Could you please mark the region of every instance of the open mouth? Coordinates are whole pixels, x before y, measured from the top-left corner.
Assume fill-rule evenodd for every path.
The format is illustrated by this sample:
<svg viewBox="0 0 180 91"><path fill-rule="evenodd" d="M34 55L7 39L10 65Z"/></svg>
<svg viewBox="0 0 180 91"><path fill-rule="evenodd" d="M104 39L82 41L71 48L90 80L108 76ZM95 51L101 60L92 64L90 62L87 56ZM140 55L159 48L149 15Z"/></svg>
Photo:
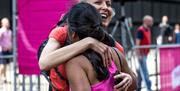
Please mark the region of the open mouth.
<svg viewBox="0 0 180 91"><path fill-rule="evenodd" d="M108 15L104 13L101 13L101 16L103 20L106 20L108 17Z"/></svg>

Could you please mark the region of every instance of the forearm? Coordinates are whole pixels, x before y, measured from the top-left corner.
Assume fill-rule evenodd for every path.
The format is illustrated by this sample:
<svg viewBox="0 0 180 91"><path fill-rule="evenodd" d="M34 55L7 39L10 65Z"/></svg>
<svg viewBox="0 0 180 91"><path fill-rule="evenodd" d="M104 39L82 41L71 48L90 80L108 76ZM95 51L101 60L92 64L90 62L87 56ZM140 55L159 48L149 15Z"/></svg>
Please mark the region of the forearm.
<svg viewBox="0 0 180 91"><path fill-rule="evenodd" d="M139 56L140 56L140 53L139 48L136 48L135 51L136 55ZM140 42L141 40L140 39L136 39L136 46L140 46Z"/></svg>
<svg viewBox="0 0 180 91"><path fill-rule="evenodd" d="M135 74L129 66L125 57L122 55L122 61L123 59L122 64L125 66L122 66L122 71L129 74L130 75L132 79L132 83L128 89L128 91L132 91L136 89L137 87L137 78Z"/></svg>
<svg viewBox="0 0 180 91"><path fill-rule="evenodd" d="M120 52L116 49L118 53L119 54L115 56L114 59L115 57L115 63L120 72L122 73L118 76L122 76L121 77L123 80L119 83L122 84L118 86L121 87L128 83L129 84L127 88L126 89L126 90L131 91L135 90L137 87L137 80L136 76L133 72L129 67L126 59L124 55L122 55L124 54ZM129 79L129 81L126 81L126 79ZM118 56L119 55L120 58L118 58Z"/></svg>
<svg viewBox="0 0 180 91"><path fill-rule="evenodd" d="M132 91L136 89L137 89L137 78L135 74L131 69L130 67L129 69L129 67L126 61L125 60L124 65L127 65L125 66L124 66L123 70L125 71L123 72L126 72L130 75L132 79L132 83L128 89L128 91Z"/></svg>
<svg viewBox="0 0 180 91"><path fill-rule="evenodd" d="M87 40L82 40L80 41L79 41L73 44L63 47L53 51L53 52L47 54L46 56L42 57L41 56L40 65L40 69L43 70L48 70L52 68L53 67L58 66L58 65L66 62L72 58L88 49L90 45L90 42L85 41Z"/></svg>
<svg viewBox="0 0 180 91"><path fill-rule="evenodd" d="M137 79L136 75L132 72L130 74L132 78L132 83L128 89L128 91L135 91L133 90L137 89Z"/></svg>

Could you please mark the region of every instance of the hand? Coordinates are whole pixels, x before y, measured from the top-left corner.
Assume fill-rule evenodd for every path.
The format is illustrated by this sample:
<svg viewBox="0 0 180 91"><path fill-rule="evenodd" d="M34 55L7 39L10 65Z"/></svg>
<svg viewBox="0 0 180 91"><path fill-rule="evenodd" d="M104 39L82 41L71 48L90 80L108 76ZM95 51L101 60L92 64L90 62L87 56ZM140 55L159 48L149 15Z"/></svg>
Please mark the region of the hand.
<svg viewBox="0 0 180 91"><path fill-rule="evenodd" d="M122 81L118 84L114 86L114 90L115 89L114 91L116 91L116 90L119 91L123 91L121 90L126 91L127 91L130 86L131 86L132 82L132 78L129 74L121 72L120 74L114 76L114 79L122 79Z"/></svg>
<svg viewBox="0 0 180 91"><path fill-rule="evenodd" d="M99 41L93 38L89 37L88 36L88 40L86 40L90 42L90 48L96 52L100 54L103 60L103 64L105 67L109 67L107 66L110 65L112 60L113 60L112 55L112 51L110 47Z"/></svg>

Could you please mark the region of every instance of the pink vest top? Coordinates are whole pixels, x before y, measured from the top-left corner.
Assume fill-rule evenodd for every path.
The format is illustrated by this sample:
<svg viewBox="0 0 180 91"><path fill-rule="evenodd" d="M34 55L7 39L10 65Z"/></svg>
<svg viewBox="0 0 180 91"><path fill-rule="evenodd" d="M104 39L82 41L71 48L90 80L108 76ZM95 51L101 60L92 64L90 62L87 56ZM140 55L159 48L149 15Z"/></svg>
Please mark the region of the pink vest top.
<svg viewBox="0 0 180 91"><path fill-rule="evenodd" d="M110 73L110 74L109 78L98 83L93 85L91 85L91 91L113 91L114 81L113 74L116 72L117 68L115 64L114 65L114 61L112 61L111 66L108 67L108 69Z"/></svg>

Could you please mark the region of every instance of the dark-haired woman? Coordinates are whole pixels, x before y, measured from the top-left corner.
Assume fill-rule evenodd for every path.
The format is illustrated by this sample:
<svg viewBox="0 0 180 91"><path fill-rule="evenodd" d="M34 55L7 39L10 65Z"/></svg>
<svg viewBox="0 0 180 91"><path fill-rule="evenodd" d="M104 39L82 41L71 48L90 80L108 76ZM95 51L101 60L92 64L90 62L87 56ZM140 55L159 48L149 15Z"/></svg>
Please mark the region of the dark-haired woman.
<svg viewBox="0 0 180 91"><path fill-rule="evenodd" d="M130 91L135 90L136 86L136 78L135 78L133 73L128 66L126 61L124 57L121 52L114 48L115 42L103 29L101 25L102 18L95 8L89 4L85 3L82 3L75 5L70 11L68 16L69 40L72 44L82 39L87 37L91 37L97 39L97 40L102 42L107 45L112 47L111 52L112 50L112 56L114 60L109 61L112 63L107 67L104 67L102 61L103 58L96 52L90 49L86 51L80 55L73 58L69 61L67 62L65 67L66 69L67 77L69 82L70 88L73 91L112 91L117 90ZM127 83L122 85L120 81L116 84L114 84L115 80L119 79L118 75L114 76L116 72L116 71L121 73L122 72L126 73L126 79L121 80Z"/></svg>

